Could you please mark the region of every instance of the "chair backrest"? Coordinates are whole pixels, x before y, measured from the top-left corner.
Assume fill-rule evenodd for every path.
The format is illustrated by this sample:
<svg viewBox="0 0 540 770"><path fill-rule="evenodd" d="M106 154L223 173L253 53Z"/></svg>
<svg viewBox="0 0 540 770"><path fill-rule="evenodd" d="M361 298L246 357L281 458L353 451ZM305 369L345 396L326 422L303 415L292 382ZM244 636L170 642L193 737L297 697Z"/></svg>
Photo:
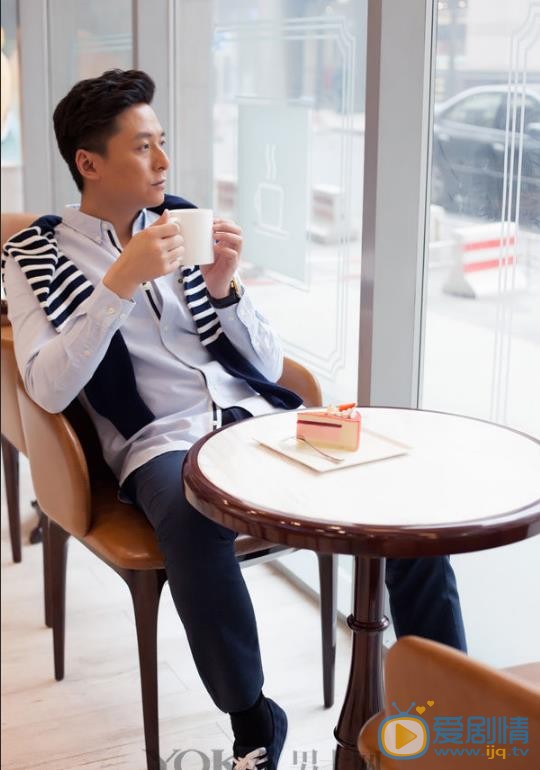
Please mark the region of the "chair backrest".
<svg viewBox="0 0 540 770"><path fill-rule="evenodd" d="M1 427L2 435L19 451L26 455L26 449L23 430L18 407L16 383L17 369L14 351L12 331L7 318L7 308L2 300L1 353ZM33 214L23 213L1 213L1 231L0 236L2 249L5 242L15 233L31 224L36 218Z"/></svg>
<svg viewBox="0 0 540 770"><path fill-rule="evenodd" d="M303 399L305 407L317 407L322 406L322 397L320 385L314 375L305 367L299 363L289 358L284 357L283 373L278 384L295 392Z"/></svg>
<svg viewBox="0 0 540 770"><path fill-rule="evenodd" d="M18 403L22 422L34 489L40 506L46 515L61 526L64 530L77 537L85 537L91 526L91 482L87 462L77 434L68 420L63 414L52 414L44 410L29 397L18 374L16 382Z"/></svg>
<svg viewBox="0 0 540 770"><path fill-rule="evenodd" d="M466 743L468 717L505 718L507 725L514 717L527 717L529 742L513 744L528 752L526 757L519 757L515 762L516 767L521 764L525 767L540 767L540 741L530 739L540 734L540 689L534 684L528 684L506 672L497 670L476 661L452 648L424 639L410 636L401 638L390 650L385 660L385 688L384 711L379 713L362 728L359 739L359 749L364 758L382 770L396 770L403 767L403 759L395 759L382 755L378 742L379 725L386 716L397 716L393 702L405 712L413 701L416 708L409 715L417 717L417 711L432 726L434 717L460 717L463 725L463 741L457 748L481 748L478 756L467 755L464 765L468 768L486 768L486 744L498 744L498 748L507 750L507 758L511 757L506 743L486 731L486 740L481 743ZM439 757L434 753L434 731L430 730L432 743L425 754L414 759L414 767L418 770L430 770L434 767L449 768L457 767L455 756ZM489 758L503 758L501 754Z"/></svg>
<svg viewBox="0 0 540 770"><path fill-rule="evenodd" d="M18 406L16 382L17 376L17 367L14 350L12 330L10 325L2 325L1 330L1 366L0 370L1 378L1 433L19 452L26 454L26 445Z"/></svg>
<svg viewBox="0 0 540 770"><path fill-rule="evenodd" d="M2 247L7 240L13 235L19 231L27 227L38 218L36 215L25 212L16 213L6 212L1 214L1 226L0 235Z"/></svg>

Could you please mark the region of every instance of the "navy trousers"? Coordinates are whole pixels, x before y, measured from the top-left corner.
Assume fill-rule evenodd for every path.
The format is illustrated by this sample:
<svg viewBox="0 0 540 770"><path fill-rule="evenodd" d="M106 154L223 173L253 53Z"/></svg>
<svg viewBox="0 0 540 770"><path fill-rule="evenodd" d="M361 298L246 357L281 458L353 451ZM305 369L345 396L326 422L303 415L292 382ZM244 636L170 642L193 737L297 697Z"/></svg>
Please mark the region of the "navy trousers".
<svg viewBox="0 0 540 770"><path fill-rule="evenodd" d="M123 485L123 490L144 512L156 533L164 560L171 592L177 611L184 626L195 663L204 685L218 708L225 712L242 711L253 705L262 689L263 675L254 610L234 550L236 533L206 518L188 503L183 493L182 468L186 452L176 451L160 455L134 471ZM386 581L390 597L391 613L397 637L412 634L432 639L465 651L465 637L454 573L447 557L387 560ZM228 417L236 420L243 416L234 408Z"/></svg>

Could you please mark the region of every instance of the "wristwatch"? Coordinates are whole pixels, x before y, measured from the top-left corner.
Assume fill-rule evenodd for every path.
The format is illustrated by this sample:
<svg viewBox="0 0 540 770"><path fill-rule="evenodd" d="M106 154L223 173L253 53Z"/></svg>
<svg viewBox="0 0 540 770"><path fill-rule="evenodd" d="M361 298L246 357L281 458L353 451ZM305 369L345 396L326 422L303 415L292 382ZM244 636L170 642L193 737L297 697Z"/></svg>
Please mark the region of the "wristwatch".
<svg viewBox="0 0 540 770"><path fill-rule="evenodd" d="M244 290L238 279L234 276L230 283L229 293L226 297L218 299L208 295L213 306L217 308L224 308L239 302L243 294Z"/></svg>

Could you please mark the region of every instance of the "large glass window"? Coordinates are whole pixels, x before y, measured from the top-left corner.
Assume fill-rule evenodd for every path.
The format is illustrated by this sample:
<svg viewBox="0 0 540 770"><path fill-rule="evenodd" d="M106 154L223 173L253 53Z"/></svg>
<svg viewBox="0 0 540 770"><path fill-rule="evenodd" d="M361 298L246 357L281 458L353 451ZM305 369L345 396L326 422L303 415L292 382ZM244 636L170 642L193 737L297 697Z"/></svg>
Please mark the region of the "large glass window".
<svg viewBox="0 0 540 770"><path fill-rule="evenodd" d="M454 411L494 420L540 435L540 168L540 35L538 3L527 0L439 0L432 163L430 248L428 270L422 407Z"/></svg>
<svg viewBox="0 0 540 770"><path fill-rule="evenodd" d="M77 0L67 3L63 0L49 0L48 9L49 27L50 75L50 103L51 115L55 106L74 84L79 80L100 75L105 70L114 68L127 69L133 65L132 39L133 11L131 0L116 0L112 3L107 0L95 0L88 2ZM55 146L54 153L54 195L56 208L61 209L65 204L78 199L78 193L65 164Z"/></svg>
<svg viewBox="0 0 540 770"><path fill-rule="evenodd" d="M540 156L540 20L538 3L527 0L439 0L432 159L431 208L427 269L422 406L490 419L540 436ZM457 575L471 655L498 667L534 659L538 624L519 640L500 621L500 614L528 613L538 598L530 593L532 564L538 559L538 539L484 552L457 556L452 559ZM477 579L482 574L491 586L488 595Z"/></svg>
<svg viewBox="0 0 540 770"><path fill-rule="evenodd" d="M214 205L220 214L233 216L242 225L245 239L243 277L257 303L277 327L289 355L307 364L320 378L327 401L355 399L357 375L361 214L362 204L366 0L334 1L261 0L254 2L215 0Z"/></svg>
<svg viewBox="0 0 540 770"><path fill-rule="evenodd" d="M448 108L446 112L438 110L437 121L439 125L444 121L449 121L487 128L494 128L497 124L497 119L503 104L503 93L497 93L489 92L483 93L481 92L474 95L463 98L459 98L456 103Z"/></svg>

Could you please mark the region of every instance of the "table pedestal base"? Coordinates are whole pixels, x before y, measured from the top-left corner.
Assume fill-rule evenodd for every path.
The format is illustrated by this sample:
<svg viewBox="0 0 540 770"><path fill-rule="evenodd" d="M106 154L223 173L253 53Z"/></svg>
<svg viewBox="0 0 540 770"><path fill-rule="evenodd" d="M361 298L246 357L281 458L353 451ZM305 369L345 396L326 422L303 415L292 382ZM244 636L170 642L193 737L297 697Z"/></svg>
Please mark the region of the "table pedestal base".
<svg viewBox="0 0 540 770"><path fill-rule="evenodd" d="M357 746L358 735L363 724L374 714L382 709L382 634L389 622L383 613L385 562L384 558L357 556L355 560L355 584L353 613L348 619L348 625L354 631L352 657L349 681L342 711L334 734L338 743L335 762L335 770L366 770L366 765L359 754Z"/></svg>

